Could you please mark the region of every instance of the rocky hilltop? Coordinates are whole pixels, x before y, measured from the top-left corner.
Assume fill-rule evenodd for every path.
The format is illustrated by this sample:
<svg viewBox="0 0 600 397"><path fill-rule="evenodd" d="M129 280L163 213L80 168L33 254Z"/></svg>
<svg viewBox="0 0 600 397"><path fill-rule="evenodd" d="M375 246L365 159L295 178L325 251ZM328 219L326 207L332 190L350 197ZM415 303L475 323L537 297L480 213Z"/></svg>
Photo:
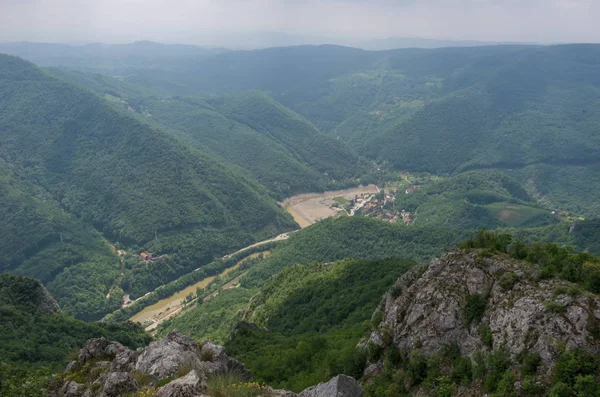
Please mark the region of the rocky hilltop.
<svg viewBox="0 0 600 397"><path fill-rule="evenodd" d="M473 250L455 249L426 265L414 268L399 279L391 291L385 295L373 317L376 327L367 341L370 350L401 352L409 360L415 357L429 357L450 351L470 359L467 366L475 372L477 361L489 371L491 365L483 363L484 357L501 352L504 358L503 370L512 371L515 382L527 372L522 369L523 357L533 357L534 367L528 372L539 386L548 382L558 361L568 352L588 353L595 358L600 352L600 300L597 295L583 290L580 286L557 278L544 279L541 266L501 254L492 254L486 250ZM372 378L386 370L382 354L372 354L365 372L366 378ZM407 386L418 384L420 380L407 380ZM479 389L469 395L484 393Z"/></svg>
<svg viewBox="0 0 600 397"><path fill-rule="evenodd" d="M59 307L56 301L39 280L19 275L5 273L0 275L0 305L16 306L31 312L36 312L40 314L47 315L58 312Z"/></svg>
<svg viewBox="0 0 600 397"><path fill-rule="evenodd" d="M344 375L336 376L328 382L311 387L298 394L281 390L275 390L250 381L250 371L246 370L243 364L226 354L223 347L215 344L208 340L198 343L174 330L163 339L153 342L148 346L134 351L117 342L111 342L104 338L91 339L79 353L77 360L70 362L66 371L55 384L55 390L49 394L53 397L115 397L119 396L196 397L239 395L257 396L261 395L289 397L362 397L362 389L355 379Z"/></svg>

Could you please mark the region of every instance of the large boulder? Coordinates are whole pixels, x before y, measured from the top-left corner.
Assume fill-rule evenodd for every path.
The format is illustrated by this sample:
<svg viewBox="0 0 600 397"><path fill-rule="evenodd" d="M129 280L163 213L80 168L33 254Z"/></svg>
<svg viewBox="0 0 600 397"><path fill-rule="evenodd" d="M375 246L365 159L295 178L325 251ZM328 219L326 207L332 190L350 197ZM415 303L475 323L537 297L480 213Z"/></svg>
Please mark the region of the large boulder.
<svg viewBox="0 0 600 397"><path fill-rule="evenodd" d="M137 381L131 377L129 373L125 372L110 372L105 382L101 397L118 397L122 395L127 392L134 391L139 389L139 385Z"/></svg>
<svg viewBox="0 0 600 397"><path fill-rule="evenodd" d="M130 349L117 342L109 341L103 337L100 338L90 339L84 347L80 350L77 361L79 365L83 365L90 360L107 359L111 360L119 354Z"/></svg>
<svg viewBox="0 0 600 397"><path fill-rule="evenodd" d="M313 386L306 389L299 394L300 397L363 397L363 391L359 383L354 378L344 375L338 375L330 380L330 381Z"/></svg>
<svg viewBox="0 0 600 397"><path fill-rule="evenodd" d="M174 330L163 339L151 343L139 356L135 364L135 370L154 376L160 379L174 376L185 367L197 369L201 367L201 350L197 343L190 338L181 334Z"/></svg>
<svg viewBox="0 0 600 397"><path fill-rule="evenodd" d="M67 381L62 387L59 392L59 397L80 397L84 394L85 387L77 382L73 381Z"/></svg>
<svg viewBox="0 0 600 397"><path fill-rule="evenodd" d="M195 370L191 370L189 373L182 377L172 381L159 389L156 393L155 397L199 397L204 389L205 391L205 385L199 375Z"/></svg>

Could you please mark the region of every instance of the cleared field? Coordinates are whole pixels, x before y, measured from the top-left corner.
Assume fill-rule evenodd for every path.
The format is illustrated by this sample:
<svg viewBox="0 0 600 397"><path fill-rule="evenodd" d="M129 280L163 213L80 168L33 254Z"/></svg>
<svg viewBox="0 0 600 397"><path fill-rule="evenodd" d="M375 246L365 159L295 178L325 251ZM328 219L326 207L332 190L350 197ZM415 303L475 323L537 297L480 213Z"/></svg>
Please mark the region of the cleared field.
<svg viewBox="0 0 600 397"><path fill-rule="evenodd" d="M365 193L375 194L379 192L378 186L373 185L361 186L355 188L333 191L327 191L323 193L312 193L293 196L285 200L282 205L294 218L299 225L303 228L311 225L322 219L337 215L339 211L331 207L336 203L340 203L340 199L349 200L354 199L355 196Z"/></svg>
<svg viewBox="0 0 600 397"><path fill-rule="evenodd" d="M510 226L516 226L540 214L549 214L550 211L532 207L502 202L485 205L495 217L504 223Z"/></svg>

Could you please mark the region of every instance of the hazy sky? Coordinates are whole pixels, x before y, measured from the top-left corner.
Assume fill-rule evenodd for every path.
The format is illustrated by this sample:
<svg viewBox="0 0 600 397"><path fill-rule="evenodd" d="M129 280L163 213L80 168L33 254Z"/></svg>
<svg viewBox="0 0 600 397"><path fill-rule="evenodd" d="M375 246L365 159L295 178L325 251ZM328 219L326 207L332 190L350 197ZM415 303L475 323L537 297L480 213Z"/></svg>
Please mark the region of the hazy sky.
<svg viewBox="0 0 600 397"><path fill-rule="evenodd" d="M600 0L345 0L66 0L0 0L0 41L91 42L129 42L137 40L151 40L170 43L175 42L206 44L211 37L255 31L271 31L313 36L367 38L395 36L412 36L493 41L564 42L600 42Z"/></svg>

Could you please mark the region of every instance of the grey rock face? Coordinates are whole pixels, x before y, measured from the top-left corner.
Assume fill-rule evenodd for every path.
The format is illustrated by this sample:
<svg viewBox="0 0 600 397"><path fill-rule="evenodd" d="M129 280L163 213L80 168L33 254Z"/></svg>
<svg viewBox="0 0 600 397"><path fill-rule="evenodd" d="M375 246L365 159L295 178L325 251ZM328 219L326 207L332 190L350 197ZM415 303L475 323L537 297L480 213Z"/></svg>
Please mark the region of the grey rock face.
<svg viewBox="0 0 600 397"><path fill-rule="evenodd" d="M74 381L67 381L63 386L60 391L59 394L60 397L78 397L82 396L85 389L84 386Z"/></svg>
<svg viewBox="0 0 600 397"><path fill-rule="evenodd" d="M447 346L458 345L462 355L469 356L478 350L489 350L479 338L478 327L482 325L490 328L493 336L493 348L505 347L513 357L526 350L540 354L544 365L552 365L555 346L560 342L571 348L580 348L598 353L598 347L588 329L588 324L600 324L600 300L592 295L584 294L574 297L564 295L552 296L557 287L568 287L570 283L558 280L537 281L538 267L504 257L482 257L456 249L431 262L423 274L416 270L408 273L399 279L394 288L395 293L386 295L379 308L384 314L383 321L368 340L382 347L392 343L401 349L410 350L417 348L424 354L431 354ZM465 309L469 296L478 294L488 302L480 323L467 324L465 320ZM514 286L502 286L499 280L508 272L515 280ZM558 312L548 309L547 302L555 302L563 307Z"/></svg>
<svg viewBox="0 0 600 397"><path fill-rule="evenodd" d="M42 284L40 282L40 289L41 293L40 299L37 306L38 311L43 314L51 314L59 311L59 306L57 302Z"/></svg>
<svg viewBox="0 0 600 397"><path fill-rule="evenodd" d="M113 342L109 341L103 337L99 338L89 340L84 348L80 350L78 357L78 364L83 365L88 361L94 359L108 359L112 360L116 355L129 349L117 342Z"/></svg>
<svg viewBox="0 0 600 397"><path fill-rule="evenodd" d="M205 387L199 375L195 370L191 370L188 374L167 384L159 389L156 394L156 397L198 397L205 388Z"/></svg>
<svg viewBox="0 0 600 397"><path fill-rule="evenodd" d="M111 372L106 379L102 393L101 397L118 397L125 393L130 391L134 391L139 389L139 385L137 381L130 376L128 372Z"/></svg>
<svg viewBox="0 0 600 397"><path fill-rule="evenodd" d="M201 350L197 343L190 338L177 332L172 332L161 340L153 342L141 353L137 359L135 366L136 370L142 372L161 378L170 377L174 375L181 369L186 366L193 368L199 368L201 361Z"/></svg>
<svg viewBox="0 0 600 397"><path fill-rule="evenodd" d="M300 397L363 397L363 391L359 383L354 378L344 375L339 375L326 382L306 389L299 394Z"/></svg>

